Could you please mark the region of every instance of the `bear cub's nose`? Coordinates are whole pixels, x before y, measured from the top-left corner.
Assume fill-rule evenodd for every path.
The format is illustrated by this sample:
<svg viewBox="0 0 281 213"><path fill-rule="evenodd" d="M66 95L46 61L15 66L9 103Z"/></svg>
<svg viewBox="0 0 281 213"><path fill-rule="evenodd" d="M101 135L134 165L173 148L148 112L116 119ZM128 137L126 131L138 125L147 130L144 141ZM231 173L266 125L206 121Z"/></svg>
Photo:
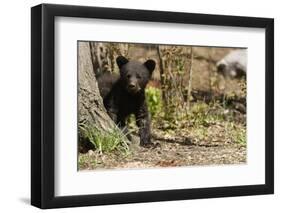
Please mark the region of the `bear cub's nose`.
<svg viewBox="0 0 281 213"><path fill-rule="evenodd" d="M135 84L131 83L130 82L129 87L131 89L133 89L137 86Z"/></svg>

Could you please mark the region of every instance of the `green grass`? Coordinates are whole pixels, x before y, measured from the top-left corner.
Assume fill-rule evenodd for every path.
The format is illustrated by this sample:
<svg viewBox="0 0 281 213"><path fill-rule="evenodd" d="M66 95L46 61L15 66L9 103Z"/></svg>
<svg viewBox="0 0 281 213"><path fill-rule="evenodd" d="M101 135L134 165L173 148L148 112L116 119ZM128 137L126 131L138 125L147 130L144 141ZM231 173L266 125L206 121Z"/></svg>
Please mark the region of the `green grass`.
<svg viewBox="0 0 281 213"><path fill-rule="evenodd" d="M193 130L199 139L200 140L204 139L208 137L208 135L221 135L232 142L237 143L242 145L246 145L246 126L241 123L234 121L232 115L230 115L228 111L226 117L224 113L225 109L217 103L211 103L208 105L204 103L197 103L193 105L187 117L188 120L191 124ZM212 126L216 128L208 129Z"/></svg>
<svg viewBox="0 0 281 213"><path fill-rule="evenodd" d="M88 126L84 124L80 124L79 127L80 134L82 134L82 138L84 138L88 139L101 154L104 153L115 151L119 151L119 152L127 154L129 151L128 140L125 136L130 133L125 133L125 130L120 130L117 126L112 129L110 129L107 131L103 131L96 127L90 126Z"/></svg>
<svg viewBox="0 0 281 213"><path fill-rule="evenodd" d="M246 135L246 128L242 126L234 124L235 123L231 122L227 124L227 129L226 127L228 134L229 132L229 136L233 142L243 145L246 145L247 136Z"/></svg>
<svg viewBox="0 0 281 213"><path fill-rule="evenodd" d="M177 116L175 115L171 118L167 119L168 116L155 119L152 119L153 124L153 128L160 129L167 134L177 134L177 132L188 135L193 138L197 141L203 141L207 142L216 141L235 143L245 146L247 141L246 140L246 127L244 119L238 120L235 116L232 111L222 106L221 103L215 101L208 104L204 102L197 102L192 104L189 110L183 112L181 116Z"/></svg>
<svg viewBox="0 0 281 213"><path fill-rule="evenodd" d="M80 168L95 167L97 164L97 160L88 156L89 155L84 155L80 154L78 160L79 169Z"/></svg>

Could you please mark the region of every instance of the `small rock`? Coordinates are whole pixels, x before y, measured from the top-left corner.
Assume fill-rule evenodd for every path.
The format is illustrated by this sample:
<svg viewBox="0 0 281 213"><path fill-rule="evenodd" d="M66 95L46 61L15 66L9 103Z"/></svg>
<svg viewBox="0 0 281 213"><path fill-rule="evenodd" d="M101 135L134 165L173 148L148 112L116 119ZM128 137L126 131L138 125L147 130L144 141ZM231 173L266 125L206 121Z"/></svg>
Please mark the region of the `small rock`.
<svg viewBox="0 0 281 213"><path fill-rule="evenodd" d="M93 156L94 155L94 151L93 150L89 150L88 153L89 156Z"/></svg>

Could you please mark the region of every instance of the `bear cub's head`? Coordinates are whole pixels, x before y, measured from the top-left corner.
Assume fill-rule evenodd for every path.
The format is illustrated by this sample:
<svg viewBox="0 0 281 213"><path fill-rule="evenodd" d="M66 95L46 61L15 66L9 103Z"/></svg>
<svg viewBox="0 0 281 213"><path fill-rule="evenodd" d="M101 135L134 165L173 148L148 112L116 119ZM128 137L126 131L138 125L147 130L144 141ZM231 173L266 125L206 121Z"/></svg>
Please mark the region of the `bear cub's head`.
<svg viewBox="0 0 281 213"><path fill-rule="evenodd" d="M120 70L120 78L125 89L131 94L136 94L144 90L147 84L151 77L151 76L156 64L154 60L148 60L144 63L143 63L136 61L130 61L126 58L123 56L118 56L116 60L118 66Z"/></svg>

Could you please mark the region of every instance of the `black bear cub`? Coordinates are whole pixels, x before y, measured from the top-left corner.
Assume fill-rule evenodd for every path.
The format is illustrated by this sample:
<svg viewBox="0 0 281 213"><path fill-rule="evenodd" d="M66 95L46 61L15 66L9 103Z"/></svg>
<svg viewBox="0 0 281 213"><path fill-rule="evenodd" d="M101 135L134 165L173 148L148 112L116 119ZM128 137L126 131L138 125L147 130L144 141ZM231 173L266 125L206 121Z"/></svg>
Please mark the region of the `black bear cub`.
<svg viewBox="0 0 281 213"><path fill-rule="evenodd" d="M145 98L145 88L147 84L151 77L152 73L155 68L155 61L151 60L148 60L144 63L132 60L130 61L126 58L122 56L118 56L116 60L120 72L120 76L116 74L105 73L97 79L100 92L103 99L104 105L109 115L113 120L121 129L125 128L127 118L130 114L134 114L136 118L136 123L139 128L140 141L140 145L145 147L149 147L153 144L151 142L150 121L149 112L147 106Z"/></svg>

